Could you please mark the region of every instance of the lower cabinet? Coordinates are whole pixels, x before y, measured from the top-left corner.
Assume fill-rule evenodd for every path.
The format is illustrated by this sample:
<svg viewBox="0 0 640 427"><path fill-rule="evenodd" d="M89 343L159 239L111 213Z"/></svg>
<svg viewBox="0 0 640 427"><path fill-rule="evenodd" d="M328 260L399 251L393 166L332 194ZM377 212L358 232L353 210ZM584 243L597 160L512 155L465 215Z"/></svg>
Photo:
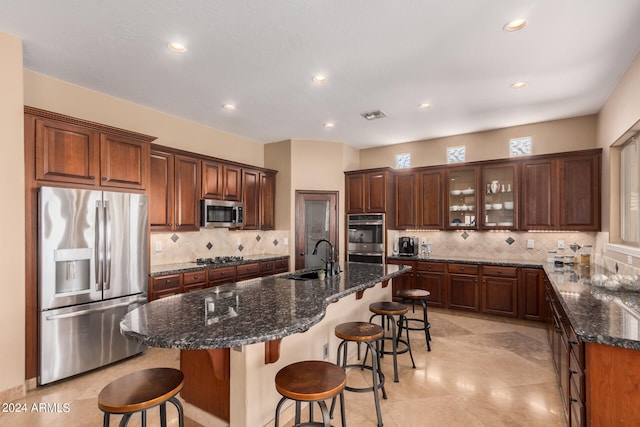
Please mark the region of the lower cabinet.
<svg viewBox="0 0 640 427"><path fill-rule="evenodd" d="M392 298L398 301L401 300L397 296L397 291L404 289L411 289L415 287L415 281L414 277L416 270L416 262L411 260L406 261L402 260L391 259L387 261L388 264L401 265L407 265L412 267L411 271L403 274L392 279Z"/></svg>
<svg viewBox="0 0 640 427"><path fill-rule="evenodd" d="M518 298L519 304L518 309L519 317L528 320L544 321L546 316L547 311L545 298L544 279L545 275L543 270L534 268L520 268L520 277L518 289Z"/></svg>
<svg viewBox="0 0 640 427"><path fill-rule="evenodd" d="M586 425L586 401L585 350L584 345L578 338L550 283L545 281L545 299L548 306L548 321L549 339L566 417L571 427L577 427Z"/></svg>
<svg viewBox="0 0 640 427"><path fill-rule="evenodd" d="M497 314L512 317L517 317L518 313L518 291L517 267L488 266L482 266L481 307L481 311L490 314Z"/></svg>
<svg viewBox="0 0 640 427"><path fill-rule="evenodd" d="M448 308L458 309L479 312L478 278L479 266L467 264L448 264L447 288Z"/></svg>
<svg viewBox="0 0 640 427"><path fill-rule="evenodd" d="M420 261L416 263L415 282L415 288L423 289L430 292L429 304L433 306L444 307L445 301L445 270L446 264L439 262L426 262Z"/></svg>
<svg viewBox="0 0 640 427"><path fill-rule="evenodd" d="M148 300L150 301L161 298L186 292L198 290L233 282L271 275L288 271L289 265L289 259L287 258L243 264L236 266L229 266L199 270L160 276L149 276L149 287Z"/></svg>

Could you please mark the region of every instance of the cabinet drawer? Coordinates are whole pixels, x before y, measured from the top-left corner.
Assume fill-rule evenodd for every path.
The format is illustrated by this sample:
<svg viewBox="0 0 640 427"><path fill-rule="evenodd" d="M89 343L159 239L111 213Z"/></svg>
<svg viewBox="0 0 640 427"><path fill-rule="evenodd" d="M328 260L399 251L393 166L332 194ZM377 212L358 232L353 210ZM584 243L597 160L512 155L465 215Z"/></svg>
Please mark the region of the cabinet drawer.
<svg viewBox="0 0 640 427"><path fill-rule="evenodd" d="M261 274L266 275L273 274L275 271L275 261L265 261L260 263L260 272Z"/></svg>
<svg viewBox="0 0 640 427"><path fill-rule="evenodd" d="M153 291L156 292L164 290L179 289L180 285L180 274L171 275L155 277L152 279L153 285Z"/></svg>
<svg viewBox="0 0 640 427"><path fill-rule="evenodd" d="M209 276L209 281L215 283L229 281L227 282L231 282L235 280L236 268L234 265L229 267L225 267L213 269L210 269L208 274Z"/></svg>
<svg viewBox="0 0 640 427"><path fill-rule="evenodd" d="M513 278L517 277L517 267L489 266L483 266L483 275L498 277L506 277Z"/></svg>
<svg viewBox="0 0 640 427"><path fill-rule="evenodd" d="M445 268L445 264L444 263L436 262L417 262L416 266L416 270L419 271L443 272L444 272Z"/></svg>
<svg viewBox="0 0 640 427"><path fill-rule="evenodd" d="M192 284L199 283L207 281L207 274L206 270L200 270L198 271L183 273L183 283L185 287Z"/></svg>
<svg viewBox="0 0 640 427"><path fill-rule="evenodd" d="M255 275L259 273L260 271L260 264L258 263L253 263L249 264L245 264L239 265L237 267L237 278Z"/></svg>
<svg viewBox="0 0 640 427"><path fill-rule="evenodd" d="M569 378L572 383L572 389L576 389L572 393L574 397L579 398L582 402L586 402L585 385L585 381L584 372L575 357L572 355L569 359Z"/></svg>
<svg viewBox="0 0 640 427"><path fill-rule="evenodd" d="M285 272L289 271L289 260L287 259L280 259L275 261L275 265L276 273Z"/></svg>
<svg viewBox="0 0 640 427"><path fill-rule="evenodd" d="M467 274L474 275L478 274L479 269L479 265L463 264L448 264L448 273Z"/></svg>

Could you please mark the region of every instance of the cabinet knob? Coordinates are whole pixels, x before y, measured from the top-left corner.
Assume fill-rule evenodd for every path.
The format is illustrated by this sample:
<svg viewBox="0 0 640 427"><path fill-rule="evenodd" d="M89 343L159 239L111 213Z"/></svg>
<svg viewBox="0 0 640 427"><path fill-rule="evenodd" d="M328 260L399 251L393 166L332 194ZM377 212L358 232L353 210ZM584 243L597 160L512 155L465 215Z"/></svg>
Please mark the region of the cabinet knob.
<svg viewBox="0 0 640 427"><path fill-rule="evenodd" d="M197 279L200 277L197 275L195 275L194 278Z"/></svg>
<svg viewBox="0 0 640 427"><path fill-rule="evenodd" d="M89 179L95 179L95 176L89 176Z"/></svg>
<svg viewBox="0 0 640 427"><path fill-rule="evenodd" d="M107 177L103 176L102 179L102 181L106 181L109 179Z"/></svg>

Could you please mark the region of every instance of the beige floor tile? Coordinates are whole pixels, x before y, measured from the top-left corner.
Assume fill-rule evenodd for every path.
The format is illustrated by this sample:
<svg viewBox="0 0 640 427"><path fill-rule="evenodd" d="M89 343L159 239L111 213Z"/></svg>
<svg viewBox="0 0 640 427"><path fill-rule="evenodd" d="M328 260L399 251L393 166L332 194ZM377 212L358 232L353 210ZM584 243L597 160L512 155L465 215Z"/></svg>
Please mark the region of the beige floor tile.
<svg viewBox="0 0 640 427"><path fill-rule="evenodd" d="M429 320L431 324L431 352L427 351L425 336L422 331L411 331L409 336L417 369L412 369L409 353L398 355L399 383L393 383L392 355L385 355L381 365L386 377L387 400L379 399L385 427L472 426L488 427L499 426L566 426L545 329L539 324L429 308ZM0 427L31 426L101 426L103 413L97 408L97 396L100 390L113 379L137 370L156 366L179 367L179 351L150 348L144 355L31 391L16 403L24 403L30 409L25 414L0 414ZM345 404L348 426L377 425L373 394L345 392ZM185 426L190 427L206 426L223 427L226 423L214 419L193 406L185 404ZM42 413L30 411L33 403L69 404L69 413ZM371 372L356 370L348 372L348 384L358 386L371 385ZM167 404L169 426L177 425L174 407ZM148 415L149 426L158 424L158 409L152 409ZM410 317L422 318L421 307L416 307L415 313L409 312ZM140 416L136 414L129 425L140 426ZM119 417L113 416L110 425L118 425ZM341 425L337 416L332 425Z"/></svg>

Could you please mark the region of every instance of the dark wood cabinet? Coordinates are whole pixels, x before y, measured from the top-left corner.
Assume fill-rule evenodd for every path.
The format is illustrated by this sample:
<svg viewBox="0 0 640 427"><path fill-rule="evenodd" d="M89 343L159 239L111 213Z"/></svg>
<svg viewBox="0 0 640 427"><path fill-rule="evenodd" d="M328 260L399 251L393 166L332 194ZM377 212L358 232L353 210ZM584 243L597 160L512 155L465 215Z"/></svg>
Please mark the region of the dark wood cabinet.
<svg viewBox="0 0 640 427"><path fill-rule="evenodd" d="M435 170L423 171L418 174L418 183L417 204L418 208L417 223L418 227L429 229L441 229L445 226L444 203L443 193L444 191L444 169L437 169Z"/></svg>
<svg viewBox="0 0 640 427"><path fill-rule="evenodd" d="M150 301L162 298L181 293L182 291L181 286L182 278L182 274L172 274L170 275L150 277L149 282L148 299Z"/></svg>
<svg viewBox="0 0 640 427"><path fill-rule="evenodd" d="M524 230L553 230L556 226L557 199L554 197L555 191L555 183L557 182L554 159L549 158L539 160L527 161L522 166L521 179L520 228Z"/></svg>
<svg viewBox="0 0 640 427"><path fill-rule="evenodd" d="M173 229L174 207L174 158L172 154L158 151L152 151L150 157L150 174L149 197L149 220L152 231L168 231Z"/></svg>
<svg viewBox="0 0 640 427"><path fill-rule="evenodd" d="M558 175L560 186L558 193L559 199L559 216L558 225L561 230L600 231L600 181L601 157L598 150L598 155L590 154L576 154L558 159Z"/></svg>
<svg viewBox="0 0 640 427"><path fill-rule="evenodd" d="M537 157L523 163L522 170L522 195L520 203L521 215L521 229L528 230L600 231L601 149Z"/></svg>
<svg viewBox="0 0 640 427"><path fill-rule="evenodd" d="M221 285L222 284L234 282L236 277L236 266L229 266L225 267L219 267L214 269L210 269L208 273L208 285L209 287Z"/></svg>
<svg viewBox="0 0 640 427"><path fill-rule="evenodd" d="M445 209L447 212L447 218L445 226L448 229L477 229L478 225L477 216L480 211L478 204L479 199L480 169L478 166L465 165L465 166L448 167L446 171L446 187L445 191L447 203Z"/></svg>
<svg viewBox="0 0 640 427"><path fill-rule="evenodd" d="M25 121L28 125L25 129L25 139L35 142L35 176L36 180L120 189L145 190L149 181L150 142L156 138L132 132L25 106Z"/></svg>
<svg viewBox="0 0 640 427"><path fill-rule="evenodd" d="M241 167L212 160L202 160L202 198L211 199L235 201L240 201L242 197L242 184Z"/></svg>
<svg viewBox="0 0 640 427"><path fill-rule="evenodd" d="M398 301L400 300L397 296L397 291L405 289L413 289L415 286L415 280L416 262L411 260L388 259L387 262L388 264L401 265L407 265L412 267L411 271L395 277L392 280L392 298Z"/></svg>
<svg viewBox="0 0 640 427"><path fill-rule="evenodd" d="M154 150L151 154L151 170L150 175L152 179L149 191L149 212L151 231L199 231L200 171L200 160L198 159L163 151Z"/></svg>
<svg viewBox="0 0 640 427"><path fill-rule="evenodd" d="M429 262L417 261L415 269L415 288L422 289L430 292L430 297L428 304L433 306L444 307L445 305L445 263L433 262Z"/></svg>
<svg viewBox="0 0 640 427"><path fill-rule="evenodd" d="M448 264L447 286L448 308L479 312L478 277L479 269L478 265L457 264Z"/></svg>
<svg viewBox="0 0 640 427"><path fill-rule="evenodd" d="M241 264L236 267L236 281L248 280L262 276L260 268L260 261L255 263Z"/></svg>
<svg viewBox="0 0 640 427"><path fill-rule="evenodd" d="M260 228L263 230L275 230L275 197L276 175L276 171L271 172L260 172L260 194L259 207Z"/></svg>
<svg viewBox="0 0 640 427"><path fill-rule="evenodd" d="M419 190L417 180L418 175L413 171L403 171L394 173L395 219L393 223L395 229L408 229L417 227L418 203L418 192Z"/></svg>
<svg viewBox="0 0 640 427"><path fill-rule="evenodd" d="M345 172L345 187L346 213L389 213L389 208L388 204L392 200L393 184L391 177L391 173L389 168L382 168L363 171L351 172Z"/></svg>
<svg viewBox="0 0 640 427"><path fill-rule="evenodd" d="M498 314L503 316L516 317L518 313L517 307L518 303L518 295L517 291L518 287L517 268L513 267L483 266L482 271L482 287L481 285L482 302L481 307L483 312L489 314Z"/></svg>
<svg viewBox="0 0 640 427"><path fill-rule="evenodd" d="M279 259L275 261L275 274L287 272L289 271L289 259L288 257L285 259Z"/></svg>
<svg viewBox="0 0 640 427"><path fill-rule="evenodd" d="M182 292L188 292L203 289L208 286L207 270L205 269L196 271L183 273L183 281Z"/></svg>
<svg viewBox="0 0 640 427"><path fill-rule="evenodd" d="M242 173L243 189L244 215L244 222L243 229L247 230L260 229L260 172L256 170L243 169Z"/></svg>
<svg viewBox="0 0 640 427"><path fill-rule="evenodd" d="M533 268L521 268L518 292L519 307L518 308L519 317L529 320L544 321L546 317L546 306L544 286L544 270Z"/></svg>

